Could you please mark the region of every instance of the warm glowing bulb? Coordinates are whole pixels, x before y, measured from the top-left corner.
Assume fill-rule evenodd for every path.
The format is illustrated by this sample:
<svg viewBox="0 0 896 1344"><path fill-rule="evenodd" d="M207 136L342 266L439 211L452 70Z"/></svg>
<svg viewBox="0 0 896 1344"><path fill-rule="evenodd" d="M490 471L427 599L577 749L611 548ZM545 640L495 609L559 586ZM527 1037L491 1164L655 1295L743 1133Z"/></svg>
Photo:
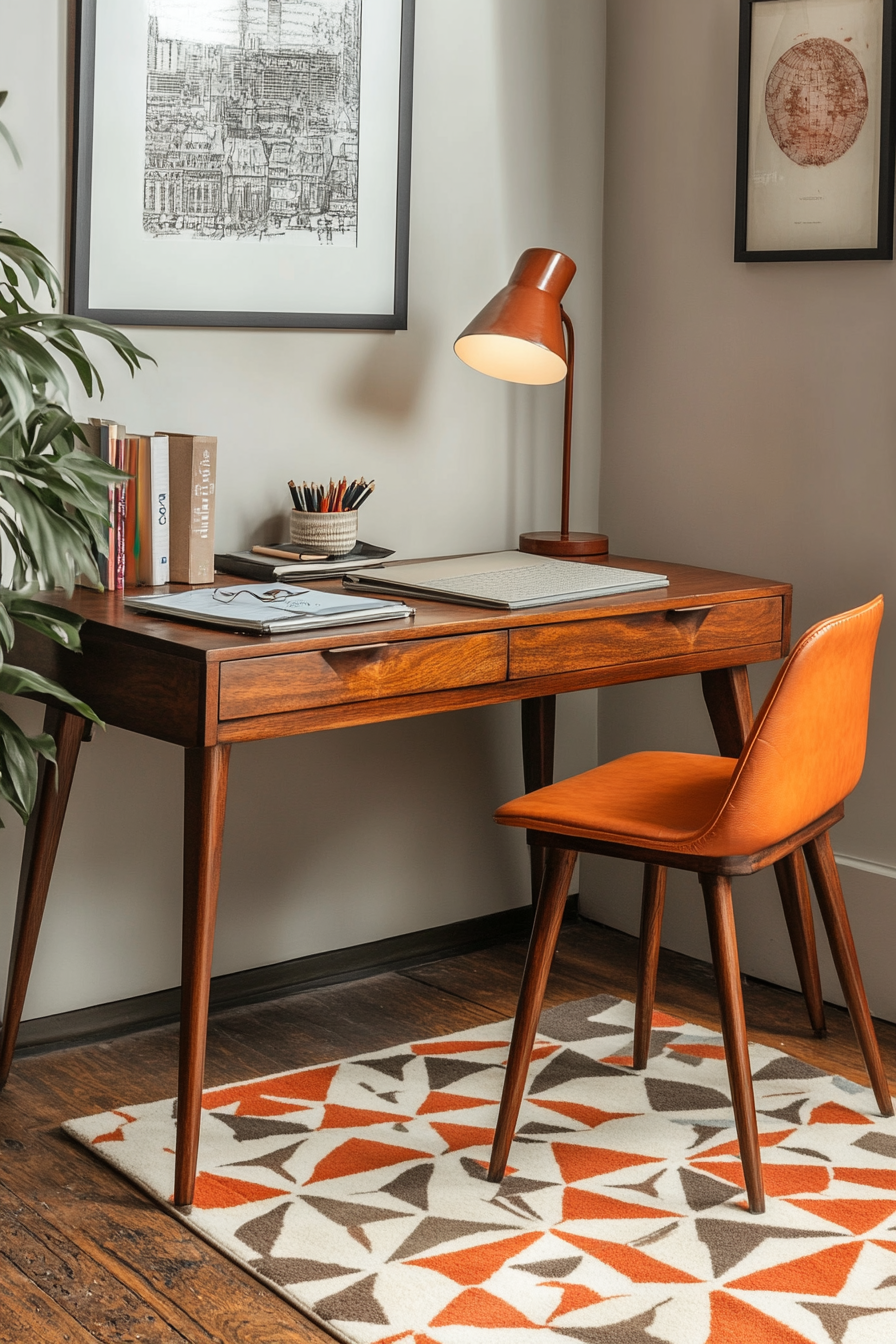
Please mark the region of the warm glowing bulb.
<svg viewBox="0 0 896 1344"><path fill-rule="evenodd" d="M472 334L459 337L454 346L455 353L471 367L490 376L507 381L533 385L541 385L559 382L566 376L567 366L563 359L545 347L517 337L489 334Z"/></svg>

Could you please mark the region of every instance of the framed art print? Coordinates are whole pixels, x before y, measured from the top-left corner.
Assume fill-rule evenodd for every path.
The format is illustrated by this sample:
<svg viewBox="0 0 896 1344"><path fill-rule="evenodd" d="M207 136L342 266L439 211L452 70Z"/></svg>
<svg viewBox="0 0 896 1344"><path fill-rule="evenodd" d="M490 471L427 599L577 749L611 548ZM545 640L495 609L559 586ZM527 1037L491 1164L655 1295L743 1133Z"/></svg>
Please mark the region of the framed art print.
<svg viewBox="0 0 896 1344"><path fill-rule="evenodd" d="M735 261L893 259L894 170L893 0L741 0Z"/></svg>
<svg viewBox="0 0 896 1344"><path fill-rule="evenodd" d="M72 198L69 291L70 311L118 325L371 328L406 328L414 0L75 0Z"/></svg>

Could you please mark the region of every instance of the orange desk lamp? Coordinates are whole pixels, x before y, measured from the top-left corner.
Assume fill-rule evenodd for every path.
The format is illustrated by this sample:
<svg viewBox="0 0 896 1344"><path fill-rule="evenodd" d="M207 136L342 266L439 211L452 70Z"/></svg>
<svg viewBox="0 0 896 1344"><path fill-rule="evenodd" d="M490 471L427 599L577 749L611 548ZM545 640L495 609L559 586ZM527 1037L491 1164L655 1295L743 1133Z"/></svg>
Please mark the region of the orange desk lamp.
<svg viewBox="0 0 896 1344"><path fill-rule="evenodd" d="M545 248L531 248L522 253L505 288L496 294L460 335L453 346L456 354L467 364L481 372L506 381L535 385L555 383L566 377L563 447L561 531L529 532L519 536L519 550L554 557L600 556L609 551L606 535L569 531L570 460L574 366L574 334L572 322L560 303L576 271L575 263L565 254Z"/></svg>

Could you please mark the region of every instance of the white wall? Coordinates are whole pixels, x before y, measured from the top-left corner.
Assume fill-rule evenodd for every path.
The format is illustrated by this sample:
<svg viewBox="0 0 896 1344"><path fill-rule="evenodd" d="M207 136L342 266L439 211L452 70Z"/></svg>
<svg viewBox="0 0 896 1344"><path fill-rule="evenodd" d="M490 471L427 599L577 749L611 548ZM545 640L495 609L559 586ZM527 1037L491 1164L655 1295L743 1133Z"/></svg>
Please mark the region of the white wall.
<svg viewBox="0 0 896 1344"><path fill-rule="evenodd" d="M417 0L409 330L398 334L143 329L133 337L159 361L131 382L103 355L107 413L139 432L172 427L218 435L218 549L235 548L284 533L287 477L374 476L379 488L364 511L364 535L407 556L509 546L521 529L557 525L562 389L516 389L477 375L453 357L452 339L506 278L521 249L544 244L569 252L580 267L568 300L579 337L573 525L596 526L599 427L604 8L600 0ZM493 806L522 790L517 708L509 706L234 748L215 972L227 972L458 920L526 901L527 865L521 839L491 824ZM170 986L179 979L180 751L112 729L82 752L25 1015L33 1017ZM64 202L64 0L0 0L0 88L11 89L4 116L24 155L21 172L0 152L2 222L33 239L61 264ZM566 775L594 763L594 695L567 696L560 709L558 772ZM10 932L22 832L13 822L0 841L2 941Z"/></svg>
<svg viewBox="0 0 896 1344"><path fill-rule="evenodd" d="M793 582L795 637L816 620L884 592L889 604L878 648L866 770L833 837L835 851L850 858L840 869L873 1010L896 1019L892 950L896 937L896 795L892 764L896 750L896 525L896 378L896 265L887 262L733 263L738 0L608 0L604 344L605 348L601 524L618 552L714 566ZM600 734L602 759L646 747L712 751L714 747L696 677L601 691ZM794 987L797 981L773 882L767 874L734 884L743 969L752 974ZM639 876L635 866L594 860L583 875L586 910L621 927L636 930ZM666 945L709 959L702 904L693 875L675 876L664 930ZM752 674L757 703L775 668L762 666ZM842 1002L825 955L825 995Z"/></svg>

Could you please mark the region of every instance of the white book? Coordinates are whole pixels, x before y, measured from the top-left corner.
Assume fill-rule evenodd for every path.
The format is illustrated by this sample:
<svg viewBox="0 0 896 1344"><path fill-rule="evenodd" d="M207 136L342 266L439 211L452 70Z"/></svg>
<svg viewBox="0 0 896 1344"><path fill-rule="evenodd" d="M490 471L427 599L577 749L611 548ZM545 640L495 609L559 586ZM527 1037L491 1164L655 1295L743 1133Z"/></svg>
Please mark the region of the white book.
<svg viewBox="0 0 896 1344"><path fill-rule="evenodd" d="M153 586L163 585L169 582L170 559L169 554L170 513L169 494L169 442L167 434L154 434L150 441L151 539L152 573L151 582Z"/></svg>
<svg viewBox="0 0 896 1344"><path fill-rule="evenodd" d="M124 599L126 607L144 614L218 626L243 633L263 635L391 619L413 617L414 609L400 602L350 596L278 583L201 587L185 592Z"/></svg>

